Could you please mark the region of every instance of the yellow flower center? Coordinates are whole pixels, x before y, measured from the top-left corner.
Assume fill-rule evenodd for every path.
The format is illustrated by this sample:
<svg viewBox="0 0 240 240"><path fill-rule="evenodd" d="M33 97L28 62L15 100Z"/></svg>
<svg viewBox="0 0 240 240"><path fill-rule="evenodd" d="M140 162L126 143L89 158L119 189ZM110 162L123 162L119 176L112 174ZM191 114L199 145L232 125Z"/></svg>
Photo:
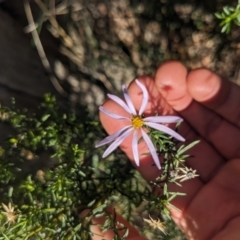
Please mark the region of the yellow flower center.
<svg viewBox="0 0 240 240"><path fill-rule="evenodd" d="M139 116L135 116L131 119L132 123L132 126L137 129L141 128L144 124L144 123L143 119Z"/></svg>

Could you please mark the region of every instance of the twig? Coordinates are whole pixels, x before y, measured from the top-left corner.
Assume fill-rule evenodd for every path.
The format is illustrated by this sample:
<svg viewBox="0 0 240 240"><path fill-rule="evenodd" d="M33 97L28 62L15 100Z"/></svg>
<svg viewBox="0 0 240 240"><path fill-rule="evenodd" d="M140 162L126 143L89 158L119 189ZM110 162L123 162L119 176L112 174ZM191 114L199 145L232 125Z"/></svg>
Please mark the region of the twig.
<svg viewBox="0 0 240 240"><path fill-rule="evenodd" d="M45 16L47 16L49 21L53 27L55 29L56 29L59 35L60 36L61 36L63 42L67 47L71 48L74 44L72 40L64 30L58 23L54 17L52 15L47 9L44 4L43 4L41 0L35 0L36 3L43 12L44 12ZM48 13L50 14L47 14Z"/></svg>
<svg viewBox="0 0 240 240"><path fill-rule="evenodd" d="M32 28L32 29L31 33L37 50L41 60L44 67L48 73L51 81L56 90L63 96L67 96L67 92L63 89L54 75L50 64L47 58L43 47L37 31L37 28ZM30 26L34 26L35 24L32 13L30 5L28 0L24 0L24 6L27 19Z"/></svg>

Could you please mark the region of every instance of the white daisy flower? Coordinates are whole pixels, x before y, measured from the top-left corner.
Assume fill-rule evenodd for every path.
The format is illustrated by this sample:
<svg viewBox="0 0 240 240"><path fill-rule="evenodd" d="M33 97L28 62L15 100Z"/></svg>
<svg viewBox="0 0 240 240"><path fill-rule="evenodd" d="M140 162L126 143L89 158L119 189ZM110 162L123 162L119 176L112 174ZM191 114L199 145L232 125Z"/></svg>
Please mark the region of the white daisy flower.
<svg viewBox="0 0 240 240"><path fill-rule="evenodd" d="M126 126L107 137L98 143L95 147L99 147L109 143L111 143L110 145L103 154L103 158L107 157L111 153L133 132L132 145L132 149L135 162L138 167L140 162L138 147L138 132L140 131L145 142L148 148L157 167L161 169L160 161L155 148L151 140L147 134L144 130L146 126L160 131L169 135L170 135L180 141L185 141L185 139L179 134L170 128L162 124L169 123L176 123L182 121L182 118L175 116L157 116L143 117L143 114L146 108L148 102L149 96L148 92L146 88L140 81L136 79L135 82L141 89L143 93L143 98L141 106L139 111L137 112L132 101L128 92L125 83L122 87L125 102L117 96L108 93L108 97L119 105L127 112L132 116L129 117L121 116L115 113L109 111L101 106L99 108L103 113L115 119L120 120L128 120L130 124Z"/></svg>

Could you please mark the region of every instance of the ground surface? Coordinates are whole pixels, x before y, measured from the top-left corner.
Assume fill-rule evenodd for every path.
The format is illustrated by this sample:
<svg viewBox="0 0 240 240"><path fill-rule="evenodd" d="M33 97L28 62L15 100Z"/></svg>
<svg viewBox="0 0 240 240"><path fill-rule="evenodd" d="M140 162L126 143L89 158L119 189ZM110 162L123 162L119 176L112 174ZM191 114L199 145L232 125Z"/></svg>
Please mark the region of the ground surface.
<svg viewBox="0 0 240 240"><path fill-rule="evenodd" d="M2 92L0 102L6 102L6 95L13 95L11 91L23 92L33 97L41 97L44 92L48 91L57 93L65 99L70 101L75 105L86 102L90 110L96 110L96 105L101 104L107 92L119 92L122 83L129 83L135 76L148 74L153 75L157 66L164 61L171 59L176 59L184 62L189 69L200 67L207 67L234 81L239 81L239 59L240 55L239 28L235 26L229 35L222 35L218 23L214 16L214 12L219 11L224 4L224 1L217 1L218 4L210 3L206 1L159 1L111 0L107 1L91 0L87 1L79 0L61 0L31 1L30 6L24 6L24 1L14 0L0 2L1 31L0 38L0 81ZM34 32L35 26L38 26L38 33L50 66L44 69L30 34ZM42 54L41 46L36 43L38 51ZM32 14L36 24L28 17ZM24 106L27 100L22 100ZM55 78L51 78L52 74Z"/></svg>

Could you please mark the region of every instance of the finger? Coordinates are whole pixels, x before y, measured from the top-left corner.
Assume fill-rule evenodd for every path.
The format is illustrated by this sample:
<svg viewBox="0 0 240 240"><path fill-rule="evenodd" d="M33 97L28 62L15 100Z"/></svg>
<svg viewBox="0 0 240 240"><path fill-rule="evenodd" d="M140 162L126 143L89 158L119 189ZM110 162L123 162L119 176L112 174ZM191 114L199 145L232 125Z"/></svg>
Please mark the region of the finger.
<svg viewBox="0 0 240 240"><path fill-rule="evenodd" d="M230 123L217 114L196 102L194 100L187 109L180 111L180 115L185 118L190 125L207 141L212 144L215 148L221 155L227 159L235 158L236 157L240 157L240 153L239 144L235 139L240 139L240 129Z"/></svg>
<svg viewBox="0 0 240 240"><path fill-rule="evenodd" d="M191 156L191 157L186 160L186 164L193 169L196 169L198 174L200 175L199 177L203 183L204 183L208 182L223 165L225 162L224 158L207 142L196 133L191 127L188 123L184 122L181 126L179 132L182 135L187 139L186 145L191 143L197 140L201 141L200 142L186 152Z"/></svg>
<svg viewBox="0 0 240 240"><path fill-rule="evenodd" d="M240 156L240 151L238 142L235 140L240 138L240 128L239 130L240 123L239 119L240 113L239 105L240 97L240 87L229 81L224 80L212 72L206 69L198 69L189 73L187 82L188 90L191 95L196 101L201 102L201 105L194 104L190 108L194 109L196 118L200 119L204 119L204 121L198 122L196 127L199 132L213 143L216 148L227 158L234 158ZM190 117L189 121L193 123L194 119Z"/></svg>
<svg viewBox="0 0 240 240"><path fill-rule="evenodd" d="M240 100L240 87L234 83L233 83L222 78L218 75L206 69L198 69L190 72L188 76L188 90L191 95L196 101L201 103L208 108L212 110L220 115L225 119L226 119L236 126L240 127L240 110L239 106Z"/></svg>
<svg viewBox="0 0 240 240"><path fill-rule="evenodd" d="M189 93L188 89L191 89L188 86L188 76L186 76L186 70L184 66L182 66L183 70L178 72L179 77L175 75L175 71L170 72L170 67L176 69L177 67L171 65L181 65L175 62L171 63L164 64L164 65L158 69L156 76L156 84L158 88L161 93L172 107L180 113L201 136L212 144L224 157L229 158L240 157L240 152L237 141L234 139L239 139L240 135L240 130L235 126L230 123L214 112L205 107L192 99L192 97ZM197 88L204 88L208 88L205 86L200 86ZM165 77L168 75L168 78ZM204 81L201 82L205 83Z"/></svg>
<svg viewBox="0 0 240 240"><path fill-rule="evenodd" d="M158 69L155 75L155 84L158 90L166 101L174 110L179 111L180 111L187 108L191 103L193 99L187 91L186 78L187 80L187 71L186 67L179 62L174 61L170 61L161 65Z"/></svg>
<svg viewBox="0 0 240 240"><path fill-rule="evenodd" d="M172 61L164 64L157 70L155 78L155 83L157 88L166 101L176 110L182 114L182 112L187 113L183 115L187 120L192 117L196 121L198 121L193 114L191 108L188 112L189 106L193 105L193 100L187 90L187 71L184 65L178 62ZM180 133L190 142L200 139L200 143L190 150L189 153L195 157L187 160L187 164L198 171L203 182L207 182L222 165L224 161L221 155L207 142L197 134L189 124L184 121L181 125L180 129Z"/></svg>

